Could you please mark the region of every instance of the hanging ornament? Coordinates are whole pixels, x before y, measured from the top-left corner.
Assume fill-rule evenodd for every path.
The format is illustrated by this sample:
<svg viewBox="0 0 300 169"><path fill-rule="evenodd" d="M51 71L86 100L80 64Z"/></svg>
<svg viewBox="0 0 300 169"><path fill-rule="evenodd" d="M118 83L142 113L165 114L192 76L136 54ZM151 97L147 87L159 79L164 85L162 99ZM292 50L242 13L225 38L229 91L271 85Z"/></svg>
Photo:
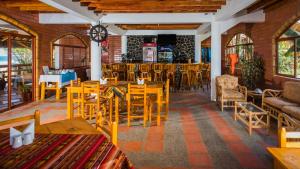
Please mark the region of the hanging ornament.
<svg viewBox="0 0 300 169"><path fill-rule="evenodd" d="M98 25L91 26L93 27L90 30L90 36L91 40L92 40L98 43L98 44L106 40L108 36L108 32L106 28L107 27L105 27L99 23Z"/></svg>

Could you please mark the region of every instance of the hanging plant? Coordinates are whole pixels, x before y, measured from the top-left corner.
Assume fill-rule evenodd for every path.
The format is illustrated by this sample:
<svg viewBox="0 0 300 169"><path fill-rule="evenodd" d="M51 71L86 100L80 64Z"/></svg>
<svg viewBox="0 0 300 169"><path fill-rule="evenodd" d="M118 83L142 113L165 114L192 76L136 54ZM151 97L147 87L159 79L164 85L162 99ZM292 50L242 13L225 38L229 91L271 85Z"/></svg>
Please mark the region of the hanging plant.
<svg viewBox="0 0 300 169"><path fill-rule="evenodd" d="M241 72L242 77L241 78L243 85L252 90L256 88L259 83L263 81L264 75L264 63L262 58L258 56L254 55L251 59L245 59L243 58L240 60Z"/></svg>

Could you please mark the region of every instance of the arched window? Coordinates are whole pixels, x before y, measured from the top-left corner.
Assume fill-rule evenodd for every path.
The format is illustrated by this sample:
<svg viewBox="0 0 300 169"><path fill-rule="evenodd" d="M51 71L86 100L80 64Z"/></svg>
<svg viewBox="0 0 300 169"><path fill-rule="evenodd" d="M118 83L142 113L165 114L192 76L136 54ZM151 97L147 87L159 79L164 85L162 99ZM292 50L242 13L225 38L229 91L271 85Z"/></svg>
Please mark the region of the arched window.
<svg viewBox="0 0 300 169"><path fill-rule="evenodd" d="M278 38L277 43L277 74L285 76L287 76L295 78L300 78L300 19L297 21L291 26Z"/></svg>
<svg viewBox="0 0 300 169"><path fill-rule="evenodd" d="M239 58L239 60L244 59L250 59L253 57L253 53L254 49L253 42L248 36L242 33L238 33L240 34L236 34L229 42L226 47L225 54L225 66L229 66L230 64L230 59L228 56L231 54L237 54Z"/></svg>
<svg viewBox="0 0 300 169"><path fill-rule="evenodd" d="M53 46L52 65L55 69L66 69L79 67L88 66L90 61L88 53L88 48L86 44L80 39L77 37L73 35L66 35L61 38L55 41L52 45Z"/></svg>

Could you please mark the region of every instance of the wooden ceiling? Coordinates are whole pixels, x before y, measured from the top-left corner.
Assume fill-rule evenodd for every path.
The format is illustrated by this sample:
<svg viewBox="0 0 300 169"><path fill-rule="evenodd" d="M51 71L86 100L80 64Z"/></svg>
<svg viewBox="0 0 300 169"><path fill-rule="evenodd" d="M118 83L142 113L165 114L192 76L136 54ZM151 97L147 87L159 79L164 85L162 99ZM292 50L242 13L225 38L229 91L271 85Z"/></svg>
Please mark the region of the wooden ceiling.
<svg viewBox="0 0 300 169"><path fill-rule="evenodd" d="M120 25L116 25L119 26L121 29L126 30L189 30L196 29L202 24L124 24Z"/></svg>
<svg viewBox="0 0 300 169"><path fill-rule="evenodd" d="M222 7L221 6L226 4L226 0L71 0L75 2L80 2L81 5L86 7L96 13L168 13L166 12L175 13L201 12L204 13L211 12L215 12ZM18 9L22 11L33 12L38 12L42 13L47 12L54 12L52 13L63 12L38 0L1 0L0 6L3 6L7 8L13 8Z"/></svg>
<svg viewBox="0 0 300 169"><path fill-rule="evenodd" d="M41 2L38 0L1 0L0 6L7 8L12 8L17 9L21 11L31 12L46 13L58 13L63 12L59 10Z"/></svg>
<svg viewBox="0 0 300 169"><path fill-rule="evenodd" d="M210 12L215 12L222 7L221 6L226 4L226 0L72 0L75 2L80 2L82 6L87 6L91 10L97 13L168 13L166 12L175 13L201 12L203 13Z"/></svg>

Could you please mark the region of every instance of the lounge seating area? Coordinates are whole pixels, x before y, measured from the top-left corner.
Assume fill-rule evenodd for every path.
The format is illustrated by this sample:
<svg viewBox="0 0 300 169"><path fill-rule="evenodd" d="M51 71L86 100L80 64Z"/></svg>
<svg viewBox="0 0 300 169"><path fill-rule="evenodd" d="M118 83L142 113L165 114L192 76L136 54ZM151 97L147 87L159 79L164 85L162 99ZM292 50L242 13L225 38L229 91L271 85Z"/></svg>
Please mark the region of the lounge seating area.
<svg viewBox="0 0 300 169"><path fill-rule="evenodd" d="M45 168L156 169L300 169L300 0L122 0L1 0L0 8L0 168Z"/></svg>

